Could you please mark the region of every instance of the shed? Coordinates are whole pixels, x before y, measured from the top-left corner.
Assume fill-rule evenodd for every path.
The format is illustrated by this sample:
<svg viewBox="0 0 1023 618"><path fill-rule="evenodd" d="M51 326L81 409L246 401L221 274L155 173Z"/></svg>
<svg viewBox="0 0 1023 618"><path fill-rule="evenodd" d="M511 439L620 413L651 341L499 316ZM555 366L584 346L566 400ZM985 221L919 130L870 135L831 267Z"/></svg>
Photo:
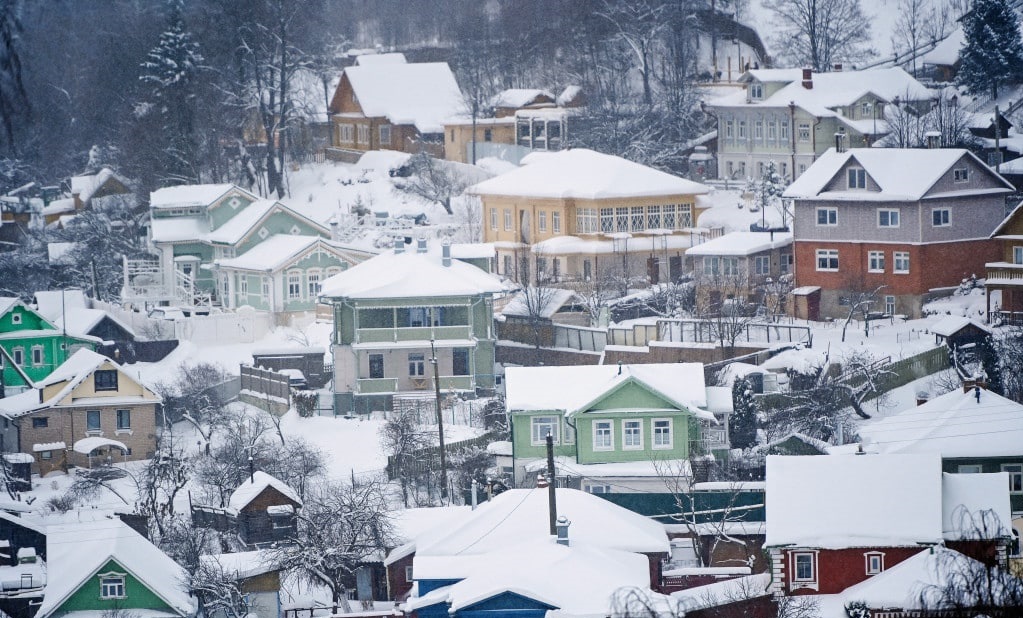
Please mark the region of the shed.
<svg viewBox="0 0 1023 618"><path fill-rule="evenodd" d="M296 522L296 511L302 507L302 500L294 490L282 481L262 471L257 471L231 494L228 506L237 513L238 536L243 542L256 547L289 538L294 533Z"/></svg>
<svg viewBox="0 0 1023 618"><path fill-rule="evenodd" d="M992 333L990 328L970 318L959 316L948 316L933 324L930 329L934 334L936 343L944 343L950 348L954 348L969 344L975 344L990 338Z"/></svg>

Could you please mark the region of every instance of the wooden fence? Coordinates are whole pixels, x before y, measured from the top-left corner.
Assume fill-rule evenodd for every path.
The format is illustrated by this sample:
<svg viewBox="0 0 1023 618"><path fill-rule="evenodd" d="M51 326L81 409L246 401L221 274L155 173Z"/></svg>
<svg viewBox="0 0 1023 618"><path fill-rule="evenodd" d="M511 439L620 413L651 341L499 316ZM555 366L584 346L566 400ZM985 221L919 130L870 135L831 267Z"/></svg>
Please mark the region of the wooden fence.
<svg viewBox="0 0 1023 618"><path fill-rule="evenodd" d="M399 470L403 470L407 475L415 477L425 472L439 469L439 446L419 450L407 456L403 464L399 465L394 456L388 456L386 471L388 480L395 480L398 476ZM445 452L447 457L473 447L486 447L493 439L493 435L489 432L477 437L445 444Z"/></svg>
<svg viewBox="0 0 1023 618"><path fill-rule="evenodd" d="M289 376L267 369L245 365L240 365L240 386L239 399L244 402L261 408L278 415L282 414L289 409L291 390Z"/></svg>

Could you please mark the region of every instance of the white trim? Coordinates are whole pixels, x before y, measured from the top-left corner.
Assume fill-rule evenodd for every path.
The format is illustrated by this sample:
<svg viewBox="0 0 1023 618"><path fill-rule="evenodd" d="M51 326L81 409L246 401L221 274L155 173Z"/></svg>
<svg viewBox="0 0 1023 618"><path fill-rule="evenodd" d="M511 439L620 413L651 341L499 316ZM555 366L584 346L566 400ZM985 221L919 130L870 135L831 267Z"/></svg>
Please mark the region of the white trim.
<svg viewBox="0 0 1023 618"><path fill-rule="evenodd" d="M592 447L594 451L598 451L607 452L615 450L614 421L609 419L610 420L592 420ZM597 439L598 435L597 430L599 425L606 425L609 433L609 445L598 445Z"/></svg>
<svg viewBox="0 0 1023 618"><path fill-rule="evenodd" d="M877 214L876 223L878 228L889 229L901 228L901 209L897 208L879 208L875 210ZM883 213L887 214L889 223L887 225L883 225L881 221L882 215ZM892 225L892 217L894 214L895 223Z"/></svg>
<svg viewBox="0 0 1023 618"><path fill-rule="evenodd" d="M789 561L792 567L788 577L790 589L809 588L815 590L819 590L818 555L818 551L814 550L791 550L789 553ZM798 568L797 563L797 558L801 556L809 556L811 561L811 578L797 578L797 572Z"/></svg>
<svg viewBox="0 0 1023 618"><path fill-rule="evenodd" d="M651 448L654 450L669 450L674 448L674 443L673 418L651 418ZM668 444L657 444L657 437L656 424L663 421L667 423Z"/></svg>
<svg viewBox="0 0 1023 618"><path fill-rule="evenodd" d="M622 430L623 450L643 450L645 445L644 434L644 423L643 419L622 419ZM629 435L627 428L629 423L634 423L638 424L638 435L639 441L638 445L631 445L627 444L627 439Z"/></svg>
<svg viewBox="0 0 1023 618"><path fill-rule="evenodd" d="M1010 494L1018 494L1023 493L1023 464L1015 463L1003 463L1000 467L1001 471L1009 474L1010 485L1009 490ZM1014 475L1019 475L1021 489L1014 489L1012 481ZM1015 469L1013 470L1006 469L1010 467Z"/></svg>
<svg viewBox="0 0 1023 618"><path fill-rule="evenodd" d="M884 552L876 551L864 552L865 566L865 575L877 575L884 571ZM871 568L871 558L877 558L878 564L876 569Z"/></svg>

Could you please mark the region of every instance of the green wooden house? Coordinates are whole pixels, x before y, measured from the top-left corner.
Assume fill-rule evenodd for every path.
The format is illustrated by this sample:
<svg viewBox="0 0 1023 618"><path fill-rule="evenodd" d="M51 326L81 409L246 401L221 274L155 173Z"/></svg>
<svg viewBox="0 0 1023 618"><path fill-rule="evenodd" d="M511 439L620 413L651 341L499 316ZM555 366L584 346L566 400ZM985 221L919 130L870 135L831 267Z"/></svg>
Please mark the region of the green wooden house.
<svg viewBox="0 0 1023 618"><path fill-rule="evenodd" d="M670 467L675 474L687 474L690 455L708 453L704 440L708 427L716 425L715 416L706 410L707 401L702 364L698 363L511 368L506 370L506 406L511 424L515 481L520 484L532 473L545 469L546 435L553 437L559 481L595 493L611 493L625 491L665 491L664 473Z"/></svg>
<svg viewBox="0 0 1023 618"><path fill-rule="evenodd" d="M158 548L118 519L100 519L96 521L47 527L47 586L35 618L97 616L115 612L143 616L155 616L188 618L196 614L196 602L187 592L187 573Z"/></svg>
<svg viewBox="0 0 1023 618"><path fill-rule="evenodd" d="M392 409L395 396L429 397L434 391L434 366L439 372L441 390L448 393L490 392L496 386L494 373L496 338L493 326L493 295L507 291L507 286L496 277L472 265L451 257L450 247L432 251L421 238L415 248L406 249L403 240L396 241L396 246L323 282L320 299L332 306L334 322L333 338L335 413L342 414Z"/></svg>
<svg viewBox="0 0 1023 618"><path fill-rule="evenodd" d="M80 348L95 350L101 340L97 337L68 335L33 309L16 298L0 298L0 365L3 379L2 384L6 389L32 387L29 381L34 382L44 379Z"/></svg>

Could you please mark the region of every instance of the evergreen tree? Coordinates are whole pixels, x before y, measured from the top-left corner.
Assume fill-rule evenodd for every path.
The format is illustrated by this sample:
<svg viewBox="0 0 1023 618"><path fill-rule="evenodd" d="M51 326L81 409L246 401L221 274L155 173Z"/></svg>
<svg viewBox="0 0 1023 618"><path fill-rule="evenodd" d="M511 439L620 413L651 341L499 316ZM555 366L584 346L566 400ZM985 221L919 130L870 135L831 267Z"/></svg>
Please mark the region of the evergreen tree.
<svg viewBox="0 0 1023 618"><path fill-rule="evenodd" d="M1020 35L1018 16L1005 0L975 0L971 11L962 19L965 38L960 54L961 64L957 80L973 94L991 93L993 98L997 98L1000 85L1016 83L1023 79L1023 42Z"/></svg>
<svg viewBox="0 0 1023 618"><path fill-rule="evenodd" d="M728 420L729 424L729 435L731 447L735 449L746 449L756 444L757 426L757 404L753 396L752 384L745 378L735 379L732 389L733 410Z"/></svg>
<svg viewBox="0 0 1023 618"><path fill-rule="evenodd" d="M17 146L14 125L15 117L27 116L30 108L22 79L22 66L19 52L22 27L20 17L21 10L19 0L0 0L0 125L3 131L3 142L10 153L17 154Z"/></svg>

